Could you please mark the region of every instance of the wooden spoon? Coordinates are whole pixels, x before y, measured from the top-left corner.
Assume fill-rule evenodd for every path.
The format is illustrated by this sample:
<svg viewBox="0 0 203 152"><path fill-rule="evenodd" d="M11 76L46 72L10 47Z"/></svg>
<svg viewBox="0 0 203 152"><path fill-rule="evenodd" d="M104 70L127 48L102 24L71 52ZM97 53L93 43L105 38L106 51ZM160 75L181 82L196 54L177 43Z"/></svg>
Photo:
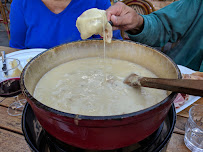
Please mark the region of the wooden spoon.
<svg viewBox="0 0 203 152"><path fill-rule="evenodd" d="M142 87L146 87L160 89L171 91L175 92L188 94L198 96L203 96L203 80L199 80L183 79L173 79L159 78L155 78L141 77L135 74L130 74L124 81L124 83L128 84L128 85L136 88L142 86Z"/></svg>

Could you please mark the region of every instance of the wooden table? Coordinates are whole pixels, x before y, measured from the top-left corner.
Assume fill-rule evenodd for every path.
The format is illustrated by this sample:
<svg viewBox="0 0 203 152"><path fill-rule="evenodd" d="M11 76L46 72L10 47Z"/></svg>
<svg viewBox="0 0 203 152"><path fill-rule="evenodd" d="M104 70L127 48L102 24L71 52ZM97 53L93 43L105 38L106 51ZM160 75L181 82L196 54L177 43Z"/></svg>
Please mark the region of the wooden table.
<svg viewBox="0 0 203 152"><path fill-rule="evenodd" d="M0 96L0 146L0 152L26 152L30 151L28 146L24 138L21 127L21 116L15 116L15 117L7 115L7 109L10 104L14 102L14 98L2 98ZM189 109L192 105L191 105L191 106L179 113L178 112L176 125L169 144L167 150L167 152L189 152L189 151L185 145L183 140L184 138L184 130L185 124L188 118L188 113ZM16 51L17 50L12 48L6 47L1 47L0 45L0 51L4 50L7 54L8 53ZM201 98L193 104L193 105L197 104L203 104L203 98Z"/></svg>

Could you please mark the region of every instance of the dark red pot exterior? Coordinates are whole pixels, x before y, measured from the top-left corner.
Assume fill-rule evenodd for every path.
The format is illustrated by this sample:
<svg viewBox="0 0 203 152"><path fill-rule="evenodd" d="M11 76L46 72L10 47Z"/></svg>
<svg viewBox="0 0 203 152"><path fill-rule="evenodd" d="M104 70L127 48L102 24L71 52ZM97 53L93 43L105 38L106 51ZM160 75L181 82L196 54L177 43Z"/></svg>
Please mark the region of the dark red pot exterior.
<svg viewBox="0 0 203 152"><path fill-rule="evenodd" d="M60 57L64 59L71 56L77 49L76 45L80 48L86 48L84 55L91 45L94 48L89 50L91 56L92 52L96 52L94 47L100 44L103 46L103 42L95 40L94 41L78 42L73 43L61 46L54 48L49 52L40 54L30 61L26 66L23 71L21 75L21 86L22 90L33 110L38 120L43 128L50 134L61 141L68 144L78 147L86 149L99 150L110 150L119 148L131 145L142 140L147 137L155 131L162 123L167 115L173 101L177 95L177 93L172 93L166 98L162 101L155 105L143 110L132 113L114 116L90 116L76 115L68 113L61 112L44 105L33 97L25 86L29 86L30 82L34 82L33 74L38 76L40 74L32 69L27 68L31 65L36 68L40 72L42 71L39 65L33 63L41 63L42 65L46 65L44 60L46 60L52 64L51 61L56 60L61 49L65 50ZM154 57L152 61L148 59L148 64L151 68L151 62L155 65L154 68L158 67L161 72L164 70L167 75L172 73L177 78L181 78L180 72L176 64L169 58L164 54L158 51L148 48L145 53L151 56L152 54ZM139 44L128 42L115 41L109 46L110 50L115 50L119 53L124 52L123 59L126 58L124 50L127 46L126 50L131 51L127 57L134 60L134 56L138 57L137 56L147 48L147 46L142 46ZM136 55L133 46L137 46L142 47L142 51L138 51ZM67 48L70 48L69 52L67 52L67 57L63 54ZM171 65L172 71L167 71L170 63ZM25 78L27 78L27 84L25 84ZM34 83L31 83L31 86L34 86ZM121 43L121 52L118 48L120 48ZM161 58L156 57L161 55ZM111 49L115 47L116 49ZM41 62L38 61L41 59ZM143 55L145 58L145 54ZM43 68L47 68L46 66ZM160 66L165 65L167 66Z"/></svg>
<svg viewBox="0 0 203 152"><path fill-rule="evenodd" d="M62 141L68 144L78 147L86 149L105 150L109 150L123 147L128 146L141 140L142 140L154 132L161 124L165 118L171 106L173 99L168 100L165 104L163 104L156 108L138 115L132 116L126 118L114 120L78 120L64 116L58 115L51 112L38 107L35 103L28 98L28 102L30 103L33 110L38 119L38 120L45 130L53 136Z"/></svg>

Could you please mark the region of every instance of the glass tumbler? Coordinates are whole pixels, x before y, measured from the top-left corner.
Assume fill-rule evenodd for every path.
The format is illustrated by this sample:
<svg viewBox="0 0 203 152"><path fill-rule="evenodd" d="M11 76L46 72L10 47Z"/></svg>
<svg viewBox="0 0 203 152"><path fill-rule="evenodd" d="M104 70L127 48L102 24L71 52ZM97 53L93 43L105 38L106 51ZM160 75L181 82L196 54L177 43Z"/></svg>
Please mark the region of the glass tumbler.
<svg viewBox="0 0 203 152"><path fill-rule="evenodd" d="M3 60L5 61L3 62L1 58L0 61L0 97L15 97L14 102L11 104L10 105L7 110L8 114L12 116L17 116L21 115L26 101L25 99L19 100L18 99L18 95L22 93L22 91L20 87L20 76L22 69L23 69L21 65L20 60L13 58L7 58Z"/></svg>
<svg viewBox="0 0 203 152"><path fill-rule="evenodd" d="M203 152L203 105L196 105L192 107L191 107L189 111L189 117L187 122L185 126L185 135L184 140L185 144L188 148L189 149L193 152Z"/></svg>

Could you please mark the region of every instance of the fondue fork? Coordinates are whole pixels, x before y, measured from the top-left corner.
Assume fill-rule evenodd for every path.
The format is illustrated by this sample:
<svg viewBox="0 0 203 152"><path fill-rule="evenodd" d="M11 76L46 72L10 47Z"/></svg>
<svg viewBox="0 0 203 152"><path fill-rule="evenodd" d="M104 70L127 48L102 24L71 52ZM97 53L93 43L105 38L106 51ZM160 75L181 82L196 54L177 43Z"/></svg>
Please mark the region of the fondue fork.
<svg viewBox="0 0 203 152"><path fill-rule="evenodd" d="M191 95L199 96L203 96L203 80L199 80L183 79L175 79L159 78L155 78L143 77L139 76L136 74L130 74L124 81L124 83L135 88L140 87L146 87L159 89L171 91L179 93L183 93Z"/></svg>
<svg viewBox="0 0 203 152"><path fill-rule="evenodd" d="M113 26L113 22L111 21L107 21L109 22L111 26Z"/></svg>

